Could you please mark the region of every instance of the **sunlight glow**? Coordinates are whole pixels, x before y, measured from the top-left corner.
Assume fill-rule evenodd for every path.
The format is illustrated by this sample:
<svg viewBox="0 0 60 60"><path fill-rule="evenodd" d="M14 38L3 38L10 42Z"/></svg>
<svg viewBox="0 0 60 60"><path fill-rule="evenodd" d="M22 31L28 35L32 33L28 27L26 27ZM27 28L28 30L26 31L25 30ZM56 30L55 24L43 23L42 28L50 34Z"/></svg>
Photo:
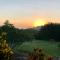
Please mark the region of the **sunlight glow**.
<svg viewBox="0 0 60 60"><path fill-rule="evenodd" d="M34 23L34 27L41 26L43 26L48 23L44 20L40 19L37 20L35 20Z"/></svg>

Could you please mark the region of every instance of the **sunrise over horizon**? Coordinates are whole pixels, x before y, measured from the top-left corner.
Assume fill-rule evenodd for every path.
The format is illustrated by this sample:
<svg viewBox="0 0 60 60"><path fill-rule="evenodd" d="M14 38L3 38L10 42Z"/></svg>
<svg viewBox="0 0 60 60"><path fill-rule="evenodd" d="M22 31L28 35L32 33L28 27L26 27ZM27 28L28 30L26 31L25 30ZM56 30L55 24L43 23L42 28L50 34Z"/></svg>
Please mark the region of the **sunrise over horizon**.
<svg viewBox="0 0 60 60"><path fill-rule="evenodd" d="M19 28L28 28L40 26L47 24L48 22L59 23L60 23L60 2L59 4L60 0L0 0L0 25L1 25L7 20L9 20L10 23L15 24L13 25Z"/></svg>

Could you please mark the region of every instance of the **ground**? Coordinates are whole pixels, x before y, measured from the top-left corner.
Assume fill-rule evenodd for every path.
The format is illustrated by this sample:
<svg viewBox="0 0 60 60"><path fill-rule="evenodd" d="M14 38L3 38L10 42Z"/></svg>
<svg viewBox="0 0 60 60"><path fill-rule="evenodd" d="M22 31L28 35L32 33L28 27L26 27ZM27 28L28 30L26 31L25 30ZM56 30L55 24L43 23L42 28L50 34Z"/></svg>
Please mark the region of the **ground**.
<svg viewBox="0 0 60 60"><path fill-rule="evenodd" d="M21 44L22 45L18 44L16 45L15 49L20 52L23 51L28 52L32 52L34 48L42 48L44 51L46 55L59 56L60 56L60 49L58 47L58 42L47 41L37 40L33 40L35 41L25 42Z"/></svg>

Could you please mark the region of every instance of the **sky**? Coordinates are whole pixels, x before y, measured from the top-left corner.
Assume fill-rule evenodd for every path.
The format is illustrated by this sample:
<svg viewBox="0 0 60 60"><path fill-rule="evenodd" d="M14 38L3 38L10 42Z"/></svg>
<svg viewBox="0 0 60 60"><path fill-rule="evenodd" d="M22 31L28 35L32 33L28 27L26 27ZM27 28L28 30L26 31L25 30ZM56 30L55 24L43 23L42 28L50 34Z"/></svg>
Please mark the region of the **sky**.
<svg viewBox="0 0 60 60"><path fill-rule="evenodd" d="M33 22L36 20L41 20L45 21L50 22L60 23L60 0L0 0L0 25L1 25L7 20L8 20L13 24L15 24L13 25L19 28L26 28L33 27Z"/></svg>

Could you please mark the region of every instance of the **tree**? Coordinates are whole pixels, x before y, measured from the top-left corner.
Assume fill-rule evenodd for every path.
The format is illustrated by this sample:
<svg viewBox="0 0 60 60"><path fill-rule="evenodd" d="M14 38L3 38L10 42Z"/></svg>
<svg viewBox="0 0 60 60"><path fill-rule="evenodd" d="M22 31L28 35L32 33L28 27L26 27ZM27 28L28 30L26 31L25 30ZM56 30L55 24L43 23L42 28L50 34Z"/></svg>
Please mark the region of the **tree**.
<svg viewBox="0 0 60 60"><path fill-rule="evenodd" d="M38 33L37 35L38 39L47 40L51 40L60 41L60 24L53 23L49 23L49 24L44 25L46 26L41 27L41 28Z"/></svg>
<svg viewBox="0 0 60 60"><path fill-rule="evenodd" d="M19 43L23 43L25 41L32 41L35 37L34 36L35 30L33 29L20 29L16 28L13 24L9 23L8 19L6 22L5 20L4 26L3 24L0 28L0 33L5 32L7 33L7 39L6 40L13 46L14 46L18 43L21 42ZM5 39L5 38L4 37L4 39Z"/></svg>
<svg viewBox="0 0 60 60"><path fill-rule="evenodd" d="M11 25L7 19L4 24L4 26L14 27L12 23Z"/></svg>

